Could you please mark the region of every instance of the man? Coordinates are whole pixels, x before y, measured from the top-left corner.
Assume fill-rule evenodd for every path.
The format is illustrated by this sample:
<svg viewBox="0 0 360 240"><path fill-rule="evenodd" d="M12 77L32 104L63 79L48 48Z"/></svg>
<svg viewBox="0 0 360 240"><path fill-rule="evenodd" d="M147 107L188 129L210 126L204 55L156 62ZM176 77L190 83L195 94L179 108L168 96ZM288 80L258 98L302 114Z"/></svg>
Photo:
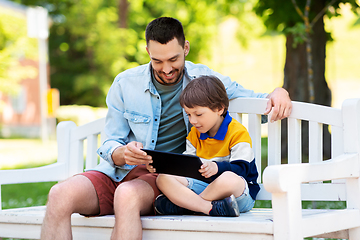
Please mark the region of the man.
<svg viewBox="0 0 360 240"><path fill-rule="evenodd" d="M151 157L140 149L145 148L181 153L185 150L185 140L187 132L190 128L188 118L179 104L179 96L183 88L193 79L201 75L215 75L223 82L226 87L229 98L246 97L252 97L269 98L267 109L263 109L265 115L272 111L271 122L290 116L291 108L291 102L286 90L278 88L269 94L256 94L203 65L195 64L185 61L190 49L190 44L185 39L182 25L178 20L164 17L153 20L146 28L147 51L151 60L149 64L143 65L123 72L116 77L107 97L108 112L106 120L105 132L108 138L98 150L98 154L105 160L93 170L72 177L67 180L52 187L49 194L46 213L42 229L42 239L71 239L71 214L76 212L87 216L115 214L115 224L111 239L142 239L142 229L140 216L154 214L153 202L159 192L155 184L156 174L149 173L143 164L151 163Z"/></svg>

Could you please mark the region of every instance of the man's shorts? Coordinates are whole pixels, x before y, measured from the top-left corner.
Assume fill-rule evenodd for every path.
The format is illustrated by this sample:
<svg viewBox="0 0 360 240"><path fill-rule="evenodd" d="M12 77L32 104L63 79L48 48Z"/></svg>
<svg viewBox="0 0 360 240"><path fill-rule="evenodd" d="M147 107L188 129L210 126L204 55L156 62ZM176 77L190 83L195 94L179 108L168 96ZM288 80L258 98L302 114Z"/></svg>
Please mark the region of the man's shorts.
<svg viewBox="0 0 360 240"><path fill-rule="evenodd" d="M243 194L236 198L239 207L239 211L242 213L249 211L254 207L255 201L251 196L249 193L249 188L247 183L245 179L244 179L246 186L244 191ZM193 191L198 195L205 190L205 189L209 184L200 180L195 179L191 178L186 178L188 181L188 185L187 187Z"/></svg>
<svg viewBox="0 0 360 240"><path fill-rule="evenodd" d="M160 192L156 185L156 179L158 174L151 173L147 170L145 165L139 165L130 171L125 177L122 181L118 182L113 181L110 177L100 172L96 171L89 171L79 174L87 177L92 183L95 188L98 198L100 211L99 216L104 215L110 215L114 214L113 202L114 200L114 194L116 189L121 183L136 179L140 179L148 183L152 188L154 192L154 196L153 203L156 197L160 194ZM155 214L154 212L151 214Z"/></svg>

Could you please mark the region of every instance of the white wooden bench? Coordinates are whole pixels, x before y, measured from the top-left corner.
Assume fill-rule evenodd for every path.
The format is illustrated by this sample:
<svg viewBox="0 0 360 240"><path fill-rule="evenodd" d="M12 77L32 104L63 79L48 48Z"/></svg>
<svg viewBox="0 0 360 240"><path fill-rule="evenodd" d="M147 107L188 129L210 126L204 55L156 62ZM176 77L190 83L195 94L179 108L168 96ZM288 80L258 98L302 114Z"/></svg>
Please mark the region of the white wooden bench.
<svg viewBox="0 0 360 240"><path fill-rule="evenodd" d="M142 216L144 239L164 240L189 239L244 239L248 240L256 239L297 240L305 237L316 236L339 238L360 239L360 117L360 99L349 99L344 102L341 110L317 105L293 102L293 110L288 122L288 164L281 164L280 143L280 122L268 123L268 165L258 181L262 182L258 200L272 200L272 208L255 209L236 218L196 216ZM84 156L86 154L86 167L95 166L98 162L96 151L99 144L98 135L102 132L105 120L101 119L78 127L72 122L61 122L57 127L58 149L58 162L47 166L22 170L0 170L0 184L54 181L61 181L83 170ZM0 210L0 237L38 239L45 210L45 206ZM266 106L266 99L237 99L232 101L229 109L232 115L240 120L248 119L246 124L253 140L253 145L259 170L261 169L261 133L263 128L261 124L261 116ZM94 217L88 218L73 213L72 222L74 239L109 239L114 223L114 216ZM318 201L346 201L346 209L302 209L301 200ZM301 120L309 121L309 139L310 145L308 157L310 163L302 163L301 144ZM332 158L323 162L322 147L322 124L331 125ZM84 149L84 139L87 146Z"/></svg>

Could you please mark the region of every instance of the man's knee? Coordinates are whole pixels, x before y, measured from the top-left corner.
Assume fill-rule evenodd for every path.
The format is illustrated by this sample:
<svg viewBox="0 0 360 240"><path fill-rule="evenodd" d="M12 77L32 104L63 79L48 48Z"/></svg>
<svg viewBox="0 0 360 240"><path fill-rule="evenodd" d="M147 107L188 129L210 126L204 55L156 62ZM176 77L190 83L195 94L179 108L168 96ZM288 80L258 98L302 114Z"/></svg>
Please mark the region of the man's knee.
<svg viewBox="0 0 360 240"><path fill-rule="evenodd" d="M97 211L98 205L98 201L95 189L90 180L86 177L77 175L55 185L50 189L48 197L48 202L47 206L51 209L61 211L65 214L76 212L80 212L86 214Z"/></svg>
<svg viewBox="0 0 360 240"><path fill-rule="evenodd" d="M115 193L114 198L121 201L122 200L128 201L126 200L131 199L132 199L132 201L136 200L145 192L141 192L145 189L146 189L148 184L145 182L141 180L133 180L131 181L125 182L120 184L115 191Z"/></svg>
<svg viewBox="0 0 360 240"><path fill-rule="evenodd" d="M135 208L141 211L148 208L152 203L154 196L154 192L151 186L147 182L140 180L134 180L126 182L120 184L115 191L114 200L114 205L115 211L117 206L126 206L129 208Z"/></svg>
<svg viewBox="0 0 360 240"><path fill-rule="evenodd" d="M57 201L61 201L62 198L67 196L66 195L65 193L64 193L62 185L59 183L58 183L51 187L51 188L48 195L48 204L49 202L52 203Z"/></svg>

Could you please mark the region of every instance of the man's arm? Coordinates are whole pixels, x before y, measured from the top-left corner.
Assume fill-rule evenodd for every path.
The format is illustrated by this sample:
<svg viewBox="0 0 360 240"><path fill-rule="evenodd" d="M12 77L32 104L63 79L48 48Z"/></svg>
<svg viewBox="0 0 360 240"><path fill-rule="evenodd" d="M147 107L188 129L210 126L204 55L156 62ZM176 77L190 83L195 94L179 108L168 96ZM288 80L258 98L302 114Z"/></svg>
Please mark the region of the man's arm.
<svg viewBox="0 0 360 240"><path fill-rule="evenodd" d="M283 119L287 117L291 114L292 103L288 93L284 88L277 88L272 92L268 95L264 93L256 93L253 91L245 88L236 82L232 81L229 77L221 75L221 74L214 71L210 69L211 73L219 78L224 84L226 88L229 99L235 99L233 98L243 97L268 98L269 100L264 114L266 115L271 112L271 117L270 121L272 122Z"/></svg>
<svg viewBox="0 0 360 240"><path fill-rule="evenodd" d="M272 122L286 118L290 116L292 108L292 105L291 100L287 91L283 88L279 87L269 94L267 98L269 99L268 104L267 102L267 107L264 114L266 115L270 113L271 111L271 117L270 122Z"/></svg>

